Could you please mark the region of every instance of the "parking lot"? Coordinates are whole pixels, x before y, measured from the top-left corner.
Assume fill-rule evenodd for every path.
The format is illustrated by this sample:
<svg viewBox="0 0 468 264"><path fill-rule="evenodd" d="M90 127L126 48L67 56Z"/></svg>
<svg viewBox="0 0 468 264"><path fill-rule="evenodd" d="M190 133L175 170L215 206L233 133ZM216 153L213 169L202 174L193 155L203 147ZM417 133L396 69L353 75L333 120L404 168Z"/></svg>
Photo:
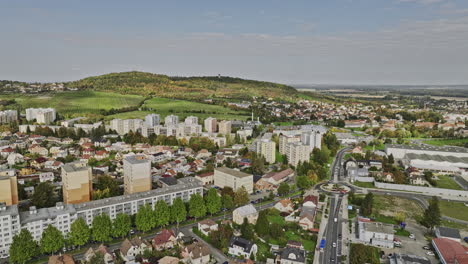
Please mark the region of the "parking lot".
<svg viewBox="0 0 468 264"><path fill-rule="evenodd" d="M427 250L423 249L424 246L428 246L432 248L429 241L426 240L424 236L425 228L420 226L413 222L409 222L406 230L415 235L415 239L410 239L409 237L395 236L400 239L402 243L402 247L400 248L395 247L394 249L384 249L385 255L388 256L391 252L392 254L396 253L412 255L423 256L429 259L433 263L440 263L435 256L430 256L426 254L429 251L435 252L431 250Z"/></svg>

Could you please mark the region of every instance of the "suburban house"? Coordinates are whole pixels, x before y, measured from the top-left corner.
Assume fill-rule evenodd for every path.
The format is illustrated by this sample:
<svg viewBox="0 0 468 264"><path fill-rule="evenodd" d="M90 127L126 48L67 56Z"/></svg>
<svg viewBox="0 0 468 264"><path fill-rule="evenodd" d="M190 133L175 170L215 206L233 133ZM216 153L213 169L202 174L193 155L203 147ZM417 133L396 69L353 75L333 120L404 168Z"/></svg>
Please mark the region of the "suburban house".
<svg viewBox="0 0 468 264"><path fill-rule="evenodd" d="M294 176L294 170L293 170L290 168L287 169L279 172L270 172L266 174L261 178L264 179L270 183L274 185L278 185L285 181L293 176Z"/></svg>
<svg viewBox="0 0 468 264"><path fill-rule="evenodd" d="M204 243L200 241L195 243L194 243L184 248L181 253L182 256L186 262L186 263L199 264L206 264L210 262L210 254L211 252L208 246Z"/></svg>
<svg viewBox="0 0 468 264"><path fill-rule="evenodd" d="M246 219L247 217L248 222L252 224L256 223L258 217L258 213L255 207L251 204L247 204L234 210L233 213L233 222L234 222L239 225L243 223L245 217Z"/></svg>
<svg viewBox="0 0 468 264"><path fill-rule="evenodd" d="M314 227L314 223L316 212L317 207L315 206L310 206L311 202L308 203L310 204L303 204L299 218L298 224L305 230L313 231Z"/></svg>
<svg viewBox="0 0 468 264"><path fill-rule="evenodd" d="M444 238L453 240L457 242L461 242L461 236L459 230L457 229L445 227L437 227L435 230L435 234L437 238Z"/></svg>
<svg viewBox="0 0 468 264"><path fill-rule="evenodd" d="M256 244L251 241L245 239L240 237L234 237L236 236L232 237L229 244L228 253L231 255L237 256L241 256L247 259L250 259L250 256L255 256L257 252L258 248Z"/></svg>
<svg viewBox="0 0 468 264"><path fill-rule="evenodd" d="M277 186L274 185L266 180L267 179L261 178L255 184L255 189L261 191L267 191L276 192Z"/></svg>
<svg viewBox="0 0 468 264"><path fill-rule="evenodd" d="M166 256L164 257L160 259L159 259L158 263L161 264L178 264L180 260L178 258L170 256Z"/></svg>
<svg viewBox="0 0 468 264"><path fill-rule="evenodd" d="M212 231L217 231L218 229L218 224L212 220L211 219L208 219L198 222L198 228L201 233L208 236L211 232Z"/></svg>
<svg viewBox="0 0 468 264"><path fill-rule="evenodd" d="M130 239L125 239L122 243L120 247L120 251L122 258L126 261L132 261L134 260L136 255L141 254L146 250L152 250L151 245L147 242L143 240L138 237L134 237L133 239L129 240Z"/></svg>
<svg viewBox="0 0 468 264"><path fill-rule="evenodd" d="M172 248L175 246L177 239L172 230L164 229L162 231L153 238L152 242L154 249L159 250L163 250Z"/></svg>
<svg viewBox="0 0 468 264"><path fill-rule="evenodd" d="M306 262L306 257L305 252L303 249L299 249L295 247L286 247L282 252L280 256L281 257L280 262L282 264L305 264Z"/></svg>
<svg viewBox="0 0 468 264"><path fill-rule="evenodd" d="M65 255L54 255L49 257L48 264L74 264L76 263L72 256L67 254L63 254Z"/></svg>
<svg viewBox="0 0 468 264"><path fill-rule="evenodd" d="M285 199L278 201L274 206L274 208L278 210L282 213L292 213L290 212L294 211L294 206L290 199Z"/></svg>
<svg viewBox="0 0 468 264"><path fill-rule="evenodd" d="M97 254L100 253L104 258L104 263L106 264L110 264L114 262L114 256L113 254L105 245L101 244L98 248L94 249L91 246L86 252L84 256L85 261L88 262Z"/></svg>
<svg viewBox="0 0 468 264"><path fill-rule="evenodd" d="M199 174L201 175L196 175L195 178L203 182L203 185L212 185L214 182L214 172L206 172L208 173Z"/></svg>

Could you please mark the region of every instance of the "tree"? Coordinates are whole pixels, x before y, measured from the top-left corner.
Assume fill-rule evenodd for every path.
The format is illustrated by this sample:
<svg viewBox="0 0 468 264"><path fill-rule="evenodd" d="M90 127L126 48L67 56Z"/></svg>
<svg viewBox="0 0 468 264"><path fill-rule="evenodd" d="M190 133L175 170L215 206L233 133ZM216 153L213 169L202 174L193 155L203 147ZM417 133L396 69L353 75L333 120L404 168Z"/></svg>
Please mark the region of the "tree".
<svg viewBox="0 0 468 264"><path fill-rule="evenodd" d="M441 216L438 198L434 196L429 202L429 206L428 207L424 212L423 216L422 223L425 227L429 228L432 230L435 226L439 226L441 222Z"/></svg>
<svg viewBox="0 0 468 264"><path fill-rule="evenodd" d="M150 205L148 204L144 204L144 205L140 207L135 217L135 224L137 229L141 231L146 232L150 230L155 227L154 214L152 209Z"/></svg>
<svg viewBox="0 0 468 264"><path fill-rule="evenodd" d="M90 259L87 263L88 264L101 264L105 263L105 259L103 253L99 252L96 252Z"/></svg>
<svg viewBox="0 0 468 264"><path fill-rule="evenodd" d="M216 190L217 189L211 188L208 192L205 198L206 208L209 214L212 215L220 211L222 204L221 198L218 194Z"/></svg>
<svg viewBox="0 0 468 264"><path fill-rule="evenodd" d="M397 212L397 213L394 218L395 218L395 220L399 223L405 222L406 218L406 216L405 212L401 211L399 212Z"/></svg>
<svg viewBox="0 0 468 264"><path fill-rule="evenodd" d="M69 241L75 246L82 246L86 244L89 240L91 235L91 231L90 229L83 218L77 218L71 225L71 227L69 237Z"/></svg>
<svg viewBox="0 0 468 264"><path fill-rule="evenodd" d="M40 243L41 252L49 254L54 253L58 251L64 247L65 241L64 243L64 238L61 231L60 231L55 227L51 225L48 225L48 226L44 231L41 238Z"/></svg>
<svg viewBox="0 0 468 264"><path fill-rule="evenodd" d="M53 207L57 201L56 195L55 195L54 191L54 187L48 182L42 182L37 185L31 198L31 200L32 204L38 208L40 208Z"/></svg>
<svg viewBox="0 0 468 264"><path fill-rule="evenodd" d="M129 215L123 213L119 213L113 221L113 226L112 235L115 237L122 238L124 237L130 232L131 228L131 220Z"/></svg>
<svg viewBox="0 0 468 264"><path fill-rule="evenodd" d="M37 244L34 240L30 232L26 229L21 229L20 233L14 236L9 251L10 256L9 259L12 263L26 263L30 261L33 257L39 254L39 248Z"/></svg>
<svg viewBox="0 0 468 264"><path fill-rule="evenodd" d="M99 190L102 192L106 190L108 190L107 192L107 196L100 199L110 197L117 196L121 194L120 188L118 182L108 175L104 175L102 176L97 177L97 183L92 185L97 189L95 190Z"/></svg>
<svg viewBox="0 0 468 264"><path fill-rule="evenodd" d="M310 188L313 184L313 183L309 177L307 176L298 176L296 177L297 185L300 189L306 189Z"/></svg>
<svg viewBox="0 0 468 264"><path fill-rule="evenodd" d="M170 208L171 219L172 221L177 223L177 228L179 224L179 223L185 220L187 215L187 213L186 208L184 203L180 197L179 197L174 200L172 205Z"/></svg>
<svg viewBox="0 0 468 264"><path fill-rule="evenodd" d="M154 217L156 221L157 226L165 226L169 224L171 217L170 209L166 202L162 200L159 200L155 205L154 213Z"/></svg>
<svg viewBox="0 0 468 264"><path fill-rule="evenodd" d="M203 200L202 196L200 194L196 193L191 196L189 203L189 214L190 216L195 218L196 219L202 217L204 217L206 214L206 207Z"/></svg>
<svg viewBox="0 0 468 264"><path fill-rule="evenodd" d="M264 211L260 211L259 216L256 223L255 228L256 233L261 237L264 237L269 234L270 225L267 217L268 215L268 211L266 210L262 210Z"/></svg>
<svg viewBox="0 0 468 264"><path fill-rule="evenodd" d="M254 237L254 231L252 225L248 222L247 218L244 218L243 222L240 229L242 237L248 240L252 240Z"/></svg>
<svg viewBox="0 0 468 264"><path fill-rule="evenodd" d="M102 242L106 242L111 241L112 229L112 222L110 218L107 214L102 214L95 217L94 218L92 224L92 237L94 241Z"/></svg>
<svg viewBox="0 0 468 264"><path fill-rule="evenodd" d="M270 227L270 233L271 237L278 238L279 238L283 237L284 233L283 229L281 225L277 223L273 223Z"/></svg>
<svg viewBox="0 0 468 264"><path fill-rule="evenodd" d="M223 208L229 210L234 208L234 202L232 196L228 195L224 195L223 194L222 199Z"/></svg>
<svg viewBox="0 0 468 264"><path fill-rule="evenodd" d="M250 199L249 200L249 195L246 190L244 186L240 187L242 188L237 189L234 195L234 205L238 207L246 204L249 203Z"/></svg>
<svg viewBox="0 0 468 264"><path fill-rule="evenodd" d="M369 216L372 214L373 204L373 195L370 191L364 198L361 204L361 214L364 216Z"/></svg>
<svg viewBox="0 0 468 264"><path fill-rule="evenodd" d="M278 194L282 196L284 196L288 194L290 190L290 186L287 183L283 182L283 184L282 182L278 188Z"/></svg>

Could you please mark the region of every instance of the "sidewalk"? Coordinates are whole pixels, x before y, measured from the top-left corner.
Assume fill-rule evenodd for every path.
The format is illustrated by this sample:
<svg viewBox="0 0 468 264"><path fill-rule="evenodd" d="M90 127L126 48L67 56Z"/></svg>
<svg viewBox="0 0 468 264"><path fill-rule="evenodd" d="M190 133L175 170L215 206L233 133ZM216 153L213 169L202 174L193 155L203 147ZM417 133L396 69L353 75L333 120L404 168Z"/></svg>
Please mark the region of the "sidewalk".
<svg viewBox="0 0 468 264"><path fill-rule="evenodd" d="M351 235L349 231L349 221L348 208L347 210L348 205L348 201L347 196L345 196L342 201L342 209L343 207L342 219L346 221L342 221L342 250L341 255L346 256L346 263L349 263L349 243Z"/></svg>
<svg viewBox="0 0 468 264"><path fill-rule="evenodd" d="M328 218L325 218L325 211L327 207L328 209L328 196L326 196L324 201L324 205L322 207L322 216L320 224L319 232L317 240L317 247L315 250L313 263L315 264L319 264L320 253L321 252L316 249L319 247L321 239L323 238L324 232L326 228Z"/></svg>

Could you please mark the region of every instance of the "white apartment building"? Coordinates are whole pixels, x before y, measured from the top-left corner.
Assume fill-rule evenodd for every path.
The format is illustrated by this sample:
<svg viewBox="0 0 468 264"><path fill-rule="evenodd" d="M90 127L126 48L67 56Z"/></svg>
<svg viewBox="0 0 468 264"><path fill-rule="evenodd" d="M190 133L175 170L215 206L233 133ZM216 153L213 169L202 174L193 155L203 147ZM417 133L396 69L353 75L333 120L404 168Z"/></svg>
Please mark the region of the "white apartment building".
<svg viewBox="0 0 468 264"><path fill-rule="evenodd" d="M160 115L156 114L149 114L145 116L145 125L149 127L153 127L160 124Z"/></svg>
<svg viewBox="0 0 468 264"><path fill-rule="evenodd" d="M51 112L51 116L52 122L54 121L56 117L56 113L54 108L27 108L26 111L26 120L31 121L35 119L37 119L38 114L40 113ZM47 124L49 123L45 123L43 124ZM39 120L38 122L40 123ZM44 118L43 116L42 118Z"/></svg>
<svg viewBox="0 0 468 264"><path fill-rule="evenodd" d="M9 123L16 121L17 121L18 117L18 114L16 110L7 110L3 111L0 111L0 123L4 124Z"/></svg>
<svg viewBox="0 0 468 264"><path fill-rule="evenodd" d="M179 117L175 115L169 115L165 117L165 125L166 127L175 126L179 123Z"/></svg>
<svg viewBox="0 0 468 264"><path fill-rule="evenodd" d="M231 133L231 129L232 125L231 121L222 120L224 121L219 122L219 130L218 130L220 134L226 135Z"/></svg>
<svg viewBox="0 0 468 264"><path fill-rule="evenodd" d="M279 151L282 155L286 154L287 150L287 144L296 142L300 142L301 138L296 136L285 135L281 135L279 138Z"/></svg>
<svg viewBox="0 0 468 264"><path fill-rule="evenodd" d="M204 124L205 130L209 133L215 133L217 129L217 119L215 118L209 117L204 120Z"/></svg>
<svg viewBox="0 0 468 264"><path fill-rule="evenodd" d="M151 161L144 155L130 155L125 157L124 158L123 163L124 171L124 186L125 194L130 194L140 192L148 191L152 189L151 166Z"/></svg>
<svg viewBox="0 0 468 264"><path fill-rule="evenodd" d="M309 146L310 151L313 151L314 148L322 149L321 148L322 134L318 131L306 131L301 133L301 142L305 145Z"/></svg>
<svg viewBox="0 0 468 264"><path fill-rule="evenodd" d="M178 179L178 184L145 192L119 196L77 204L72 204L66 205L59 203L54 207L38 209L32 208L28 211L19 213L17 205L7 206L0 206L0 222L1 226L0 233L2 236L0 239L0 257L8 257L9 251L13 236L20 232L21 229L28 229L36 240L39 241L43 232L49 224L54 226L61 231L65 235L70 232L71 224L79 217L83 218L90 226L95 216L102 214L108 214L111 219L115 219L118 213L124 213L128 215L133 215L138 212L139 208L145 204L150 204L153 208L157 201L162 200L171 205L173 200L180 197L184 202L188 202L191 196L196 193L203 195L203 187L201 182L194 177Z"/></svg>
<svg viewBox="0 0 468 264"><path fill-rule="evenodd" d="M374 246L386 248L394 248L394 232L393 225L389 224L386 224L378 222L362 222L358 221L359 229L359 240Z"/></svg>
<svg viewBox="0 0 468 264"><path fill-rule="evenodd" d="M197 124L192 124L188 125L184 123L179 123L176 129L176 133L177 137L194 136L199 136L202 132L202 126Z"/></svg>
<svg viewBox="0 0 468 264"><path fill-rule="evenodd" d="M194 116L190 116L186 117L185 121L184 121L186 125L198 125L198 117Z"/></svg>
<svg viewBox="0 0 468 264"><path fill-rule="evenodd" d="M226 167L219 167L214 170L214 185L221 188L228 187L232 188L235 191L240 188L243 187L247 190L248 194L253 192L253 175L242 172L238 170L231 169Z"/></svg>
<svg viewBox="0 0 468 264"><path fill-rule="evenodd" d="M143 120L139 119L123 119L125 120L119 119L112 119L110 123L110 127L111 129L116 131L119 135L123 135L127 134L131 131L136 132L141 128L143 124Z"/></svg>
<svg viewBox="0 0 468 264"><path fill-rule="evenodd" d="M288 143L286 146L286 153L288 160L289 165L297 166L299 162L309 161L310 157L310 150L309 146L301 144L300 142L297 142L293 143Z"/></svg>
<svg viewBox="0 0 468 264"><path fill-rule="evenodd" d="M266 162L270 163L271 164L275 163L276 159L276 144L273 140L263 139L256 143L257 150L256 152L264 157Z"/></svg>

